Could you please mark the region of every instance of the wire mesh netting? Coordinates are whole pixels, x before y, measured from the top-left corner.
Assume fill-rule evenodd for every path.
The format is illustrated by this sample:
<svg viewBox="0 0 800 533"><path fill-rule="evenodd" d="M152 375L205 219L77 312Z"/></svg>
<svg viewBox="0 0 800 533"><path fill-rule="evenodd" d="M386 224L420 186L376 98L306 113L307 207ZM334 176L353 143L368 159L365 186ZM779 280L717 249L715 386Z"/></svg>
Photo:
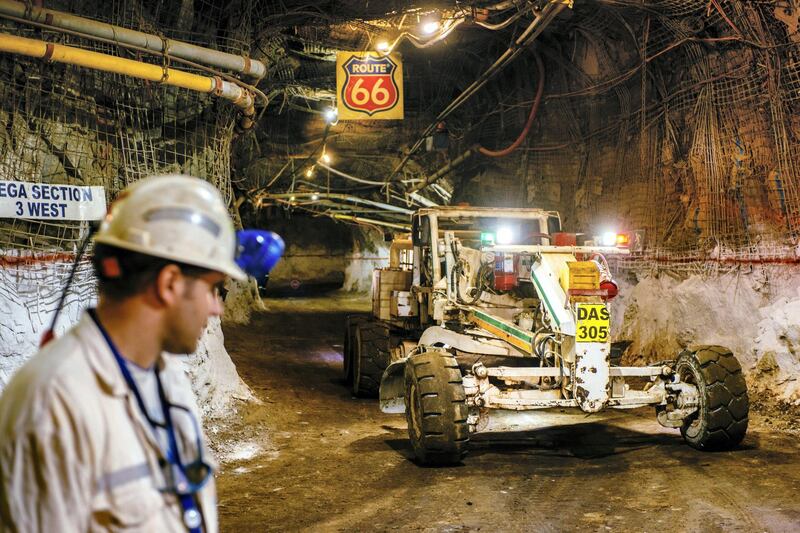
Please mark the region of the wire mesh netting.
<svg viewBox="0 0 800 533"><path fill-rule="evenodd" d="M652 256L695 257L724 253L731 257L792 257L800 229L799 158L800 55L799 10L785 2L701 1L601 1L576 6L569 25L573 39L564 44L562 31L543 36L539 43L547 60L549 79L539 127L528 141L529 200L548 208L559 204L571 228L592 233L604 227L643 230Z"/></svg>
<svg viewBox="0 0 800 533"><path fill-rule="evenodd" d="M651 251L691 255L702 249L748 250L793 244L800 230L799 156L800 56L799 10L784 2L725 0L598 0L576 3L571 15L560 19L540 37L535 47L547 66L545 98L527 141L516 154L472 172L468 164L459 184L455 174L446 177L464 190L473 185L513 203L561 210L574 230L590 232L603 225L644 230ZM209 97L128 78L4 55L0 60L0 142L4 147L0 168L2 179L105 186L109 197L132 181L157 172L185 172L205 177L230 197L234 109ZM316 113L333 98L333 60L336 50L366 48L384 30L404 17L390 6L345 2L335 12L306 4L181 2L114 2L102 10L88 3L70 7L75 13L231 52L253 51L270 62L270 94L283 95L271 109L280 113L287 108ZM343 124L327 138L329 149L369 152L353 157L346 172L379 180L412 137L475 78L507 47L507 38L520 28L482 40L465 31L457 49L445 44L406 54L406 121L393 129ZM509 144L526 121L538 80L528 53L449 118L450 153L418 154L403 172L414 177L434 172L475 142L496 150ZM264 157L244 163L238 180L247 188L296 186L305 171L304 160L284 156L311 151L322 132L279 119L258 140ZM81 224L4 220L0 246L5 250L73 250L81 232ZM4 22L5 32L153 62L165 61L63 34ZM295 133L305 127L309 138ZM345 187L341 181L324 187Z"/></svg>
<svg viewBox="0 0 800 533"><path fill-rule="evenodd" d="M147 175L174 173L194 175L212 182L230 203L231 193L230 158L236 112L234 107L211 96L124 76L2 53L0 57L0 180L104 187L107 201L111 201L122 188ZM0 298L10 306L23 305L32 325L41 323L53 308L77 249L88 228L87 222L19 219L0 218ZM74 12L137 30L150 31L225 51L238 52L249 48L248 18L204 2L183 3L191 12L177 14L154 5L113 1L100 9L85 2ZM108 44L0 19L0 32L161 65L164 57L145 55ZM94 291L88 262L84 261L78 270L72 296L86 301ZM175 30L165 32L162 20L176 21ZM224 38L216 36L233 23L237 31L226 31ZM172 65L186 71L199 72L188 67ZM16 310L3 308L10 317Z"/></svg>

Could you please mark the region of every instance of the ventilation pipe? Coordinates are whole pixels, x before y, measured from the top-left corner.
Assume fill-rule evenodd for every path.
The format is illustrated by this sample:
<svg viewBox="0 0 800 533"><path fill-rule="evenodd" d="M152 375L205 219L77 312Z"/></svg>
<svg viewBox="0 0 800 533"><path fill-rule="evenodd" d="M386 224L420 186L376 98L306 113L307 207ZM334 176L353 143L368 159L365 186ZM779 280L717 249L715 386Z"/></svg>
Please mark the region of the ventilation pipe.
<svg viewBox="0 0 800 533"><path fill-rule="evenodd" d="M139 47L156 52L240 73L258 79L265 77L267 70L264 63L245 56L226 53L118 26L76 16L46 8L30 6L25 3L9 0L0 0L0 14L47 25L56 28L78 32L96 37Z"/></svg>
<svg viewBox="0 0 800 533"><path fill-rule="evenodd" d="M255 113L253 95L247 90L233 83L225 81L220 78L197 75L178 70L58 44L50 43L0 33L0 52L11 53L118 74L218 96L230 101L241 110L242 115L239 121L239 127L245 131L254 125L253 117Z"/></svg>

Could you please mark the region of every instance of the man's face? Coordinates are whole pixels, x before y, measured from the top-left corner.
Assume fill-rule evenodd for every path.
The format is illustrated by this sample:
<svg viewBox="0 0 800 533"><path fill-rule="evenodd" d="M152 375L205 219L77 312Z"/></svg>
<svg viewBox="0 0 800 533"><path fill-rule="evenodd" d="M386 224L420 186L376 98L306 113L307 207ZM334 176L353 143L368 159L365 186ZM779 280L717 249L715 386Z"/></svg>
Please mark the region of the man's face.
<svg viewBox="0 0 800 533"><path fill-rule="evenodd" d="M164 349L168 352L178 354L187 354L196 351L198 341L206 327L209 317L220 316L224 310L220 292L226 276L217 272L210 272L199 276L183 276L184 288L182 294L168 316L168 330L170 334L165 341Z"/></svg>

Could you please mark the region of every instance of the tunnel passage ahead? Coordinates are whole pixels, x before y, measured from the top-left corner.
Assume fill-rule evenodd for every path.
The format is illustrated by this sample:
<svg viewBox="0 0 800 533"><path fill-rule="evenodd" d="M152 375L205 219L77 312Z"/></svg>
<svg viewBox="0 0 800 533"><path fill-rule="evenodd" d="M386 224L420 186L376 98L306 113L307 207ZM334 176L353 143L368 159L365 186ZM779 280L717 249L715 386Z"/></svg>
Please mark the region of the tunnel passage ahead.
<svg viewBox="0 0 800 533"><path fill-rule="evenodd" d="M218 483L222 531L370 531L401 530L438 531L546 531L583 530L653 531L667 528L685 531L791 531L800 529L800 505L795 496L800 487L800 444L792 433L772 430L756 412L742 447L732 452L701 453L685 445L678 432L660 428L649 409L627 413L614 412L602 419L580 415L558 421L567 425L549 426L555 415L544 415L541 428L523 432L479 435L471 442L471 452L462 465L451 468L421 468L413 462L404 416L381 414L375 400L354 400L341 380L342 327L347 313L367 311L369 301L342 297L330 299L302 299L271 301L269 311L255 314L251 325L225 327L226 343L240 373L264 404L245 408L244 417L216 439L239 443L225 445Z"/></svg>

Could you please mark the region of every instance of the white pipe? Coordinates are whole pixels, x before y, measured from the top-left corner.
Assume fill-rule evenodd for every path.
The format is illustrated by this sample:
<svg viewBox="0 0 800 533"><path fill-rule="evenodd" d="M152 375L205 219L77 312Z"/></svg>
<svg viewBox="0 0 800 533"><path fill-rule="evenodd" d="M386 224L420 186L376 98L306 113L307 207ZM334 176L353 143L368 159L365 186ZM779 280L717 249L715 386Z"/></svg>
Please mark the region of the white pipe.
<svg viewBox="0 0 800 533"><path fill-rule="evenodd" d="M424 197L417 193L408 193L408 196L417 202L425 207L437 207L438 205L437 203L430 200Z"/></svg>
<svg viewBox="0 0 800 533"><path fill-rule="evenodd" d="M163 38L158 36L73 15L50 9L26 5L25 3L12 0L0 0L0 15L7 15L40 23L57 28L74 31L147 49L153 51L234 71L259 79L263 78L267 72L266 66L263 62L244 56L217 51L176 40Z"/></svg>
<svg viewBox="0 0 800 533"><path fill-rule="evenodd" d="M368 180L350 175L338 170L333 168L326 164L321 161L318 161L317 164L322 168L327 170L336 175L359 183L371 185L383 186L385 182L380 182Z"/></svg>
<svg viewBox="0 0 800 533"><path fill-rule="evenodd" d="M374 206L386 210L409 215L414 214L412 210L407 209L389 204L377 202L354 196L342 194L317 192L297 192L293 193L271 194L265 194L259 198L266 199L289 200L300 198L305 198L315 196L320 199L327 199L340 200L353 203Z"/></svg>
<svg viewBox="0 0 800 533"><path fill-rule="evenodd" d="M410 225L398 224L377 220L349 215L335 214L330 214L331 218L366 224L387 227L404 231L410 231Z"/></svg>
<svg viewBox="0 0 800 533"><path fill-rule="evenodd" d="M225 81L218 77L203 76L169 68L74 47L0 33L0 52L12 53L37 58L43 58L51 61L158 82L163 84L216 95L228 100L241 109L239 124L241 129L246 130L253 126L254 106L254 97L249 91L235 84Z"/></svg>

